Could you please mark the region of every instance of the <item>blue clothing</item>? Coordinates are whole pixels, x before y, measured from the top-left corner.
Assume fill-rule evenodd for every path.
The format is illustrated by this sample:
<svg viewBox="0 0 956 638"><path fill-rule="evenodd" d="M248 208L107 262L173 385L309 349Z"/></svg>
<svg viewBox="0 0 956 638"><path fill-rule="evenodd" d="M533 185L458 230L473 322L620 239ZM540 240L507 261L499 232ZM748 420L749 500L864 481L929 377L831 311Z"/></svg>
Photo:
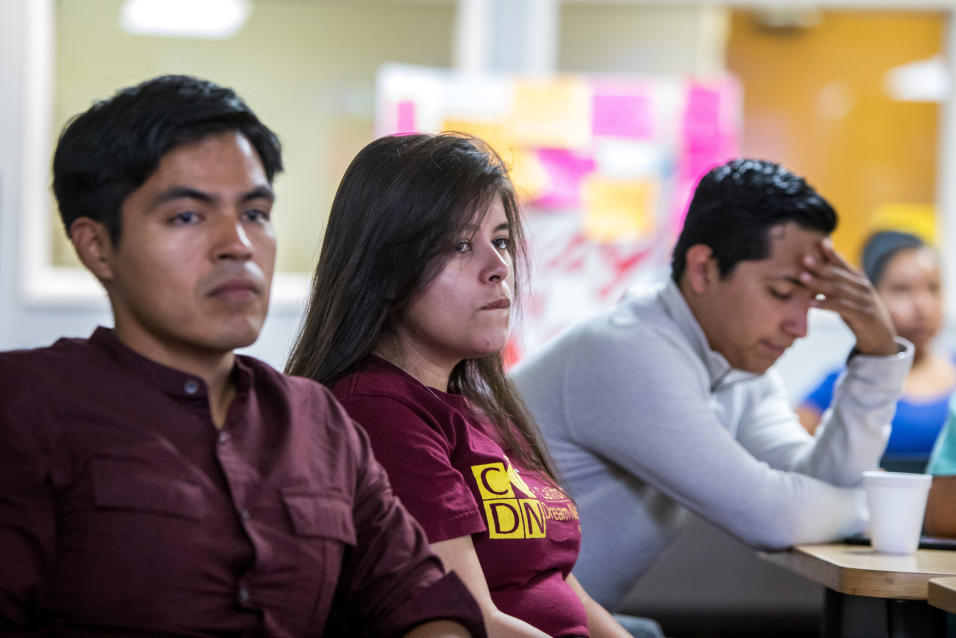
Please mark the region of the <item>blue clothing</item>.
<svg viewBox="0 0 956 638"><path fill-rule="evenodd" d="M945 426L934 447L926 473L940 476L956 475L956 394L954 394L949 406L949 411Z"/></svg>
<svg viewBox="0 0 956 638"><path fill-rule="evenodd" d="M883 457L926 459L930 454L941 429L949 414L949 401L950 391L938 397L924 401L901 398L897 403L896 411L892 423L893 428ZM823 413L832 402L835 384L842 370L836 370L827 375L819 385L801 403Z"/></svg>

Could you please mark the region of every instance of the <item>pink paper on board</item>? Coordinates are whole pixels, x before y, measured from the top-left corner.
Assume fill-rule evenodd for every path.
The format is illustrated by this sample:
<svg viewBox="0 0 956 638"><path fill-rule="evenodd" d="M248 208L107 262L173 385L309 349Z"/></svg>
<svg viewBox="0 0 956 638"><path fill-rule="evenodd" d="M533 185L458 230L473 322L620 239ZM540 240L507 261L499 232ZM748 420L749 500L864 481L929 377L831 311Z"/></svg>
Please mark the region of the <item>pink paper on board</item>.
<svg viewBox="0 0 956 638"><path fill-rule="evenodd" d="M397 115L395 133L412 133L416 131L416 106L414 101L408 100L403 100L396 103Z"/></svg>
<svg viewBox="0 0 956 638"><path fill-rule="evenodd" d="M592 131L595 136L610 136L637 139L649 139L653 137L653 119L650 98L644 93L601 93L596 90L592 98Z"/></svg>
<svg viewBox="0 0 956 638"><path fill-rule="evenodd" d="M712 168L736 156L739 151L739 87L731 80L712 85L692 84L687 89L685 107L681 129L681 153L678 172L678 180L674 194L675 214L673 218L679 229L682 225L693 190L701 177Z"/></svg>
<svg viewBox="0 0 956 638"><path fill-rule="evenodd" d="M595 159L588 153L577 152L567 149L539 149L537 153L538 159L548 178L548 184L541 195L532 202L536 208L575 208L580 205L581 197L581 183L584 177L595 169Z"/></svg>

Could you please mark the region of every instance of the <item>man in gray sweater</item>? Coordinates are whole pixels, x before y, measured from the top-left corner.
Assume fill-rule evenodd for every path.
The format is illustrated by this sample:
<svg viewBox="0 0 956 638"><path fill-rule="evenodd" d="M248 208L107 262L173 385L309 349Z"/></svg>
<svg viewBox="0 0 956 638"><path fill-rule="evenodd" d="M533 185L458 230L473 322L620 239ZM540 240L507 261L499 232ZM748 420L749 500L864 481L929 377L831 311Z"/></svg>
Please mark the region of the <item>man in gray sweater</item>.
<svg viewBox="0 0 956 638"><path fill-rule="evenodd" d="M617 607L643 572L680 530L686 507L756 548L779 549L798 543L827 541L864 530L868 518L860 485L862 471L876 468L887 440L896 402L912 360L912 346L897 337L886 311L867 279L835 252L828 237L837 223L833 208L801 178L769 161L736 160L709 172L698 185L672 259L672 280L655 288L631 290L617 305L564 333L518 367L513 376L542 430L582 516L583 540L575 575L592 596L610 609ZM778 375L769 368L797 338L805 337L809 307L836 311L857 338L833 405L815 439L799 425Z"/></svg>

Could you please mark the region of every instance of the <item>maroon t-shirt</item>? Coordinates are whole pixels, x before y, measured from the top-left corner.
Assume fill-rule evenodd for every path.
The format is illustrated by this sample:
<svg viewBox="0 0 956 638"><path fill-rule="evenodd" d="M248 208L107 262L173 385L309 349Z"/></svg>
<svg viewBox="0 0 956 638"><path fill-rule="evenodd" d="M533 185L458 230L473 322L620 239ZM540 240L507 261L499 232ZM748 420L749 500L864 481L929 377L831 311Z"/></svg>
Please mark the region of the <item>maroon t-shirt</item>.
<svg viewBox="0 0 956 638"><path fill-rule="evenodd" d="M581 601L565 581L576 560L580 542L580 523L574 502L538 474L511 461L489 425L476 419L462 396L430 389L397 367L374 355L355 373L339 381L332 390L352 417L368 431L375 455L388 472L393 488L407 509L420 521L431 543L471 534L494 603L502 612L524 620L552 636L588 636L586 614Z"/></svg>
<svg viewBox="0 0 956 638"><path fill-rule="evenodd" d="M65 339L46 349L0 353L0 633L11 631L69 636L118 635L249 636L297 637L328 635L399 636L426 619L453 618L469 625L475 635L483 635L478 608L458 579L447 580L422 531L391 493L384 470L374 461L364 432L355 426L326 389L310 380L285 376L249 357L236 358L237 392L220 431L212 425L205 384L199 379L148 360L122 345L111 331L100 328L89 340Z"/></svg>

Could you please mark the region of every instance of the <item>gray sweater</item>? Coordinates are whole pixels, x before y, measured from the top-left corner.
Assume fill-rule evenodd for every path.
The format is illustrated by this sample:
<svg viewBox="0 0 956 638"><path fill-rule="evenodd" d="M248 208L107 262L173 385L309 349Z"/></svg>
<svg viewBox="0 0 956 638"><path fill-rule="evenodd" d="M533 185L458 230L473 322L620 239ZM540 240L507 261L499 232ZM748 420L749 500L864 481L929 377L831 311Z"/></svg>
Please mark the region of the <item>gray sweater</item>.
<svg viewBox="0 0 956 638"><path fill-rule="evenodd" d="M863 470L876 468L889 434L889 424L912 360L912 346L901 339L902 353L891 357L853 356L836 390L833 404L814 438L799 425L778 375L772 370L760 376L731 369L725 357L712 350L675 283L630 291L616 306L564 333L514 370L514 378L546 438L569 491L576 500L582 521L583 541L575 575L592 597L611 609L616 608L643 572L681 529L686 507L752 546L778 550L797 543L822 542L862 531L868 522L860 481Z"/></svg>

